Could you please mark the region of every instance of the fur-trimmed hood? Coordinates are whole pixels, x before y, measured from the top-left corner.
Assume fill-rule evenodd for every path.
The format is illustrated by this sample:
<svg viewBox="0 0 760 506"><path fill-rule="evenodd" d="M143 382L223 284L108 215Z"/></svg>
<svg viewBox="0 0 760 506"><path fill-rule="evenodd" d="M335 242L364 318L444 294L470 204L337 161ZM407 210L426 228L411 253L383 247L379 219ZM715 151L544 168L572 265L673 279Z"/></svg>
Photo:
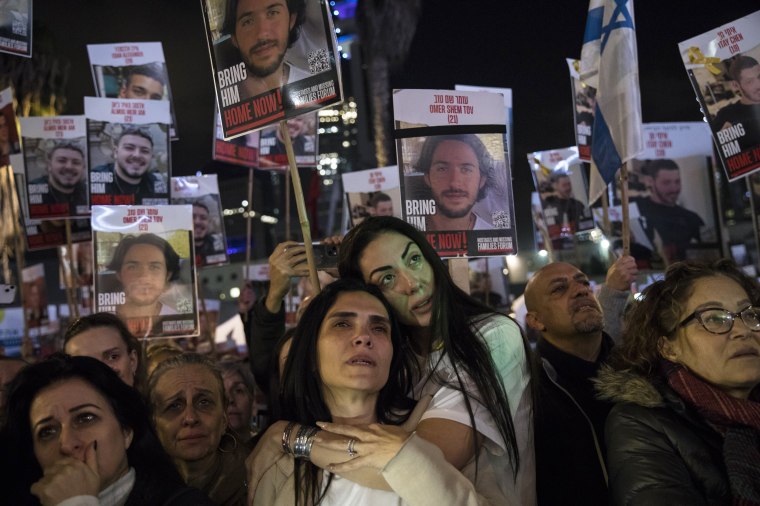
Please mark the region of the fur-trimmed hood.
<svg viewBox="0 0 760 506"><path fill-rule="evenodd" d="M615 370L605 364L600 369L596 378L592 379L597 393L597 398L615 403L623 402L637 404L648 408L665 406L665 402L662 395L650 380L630 370Z"/></svg>

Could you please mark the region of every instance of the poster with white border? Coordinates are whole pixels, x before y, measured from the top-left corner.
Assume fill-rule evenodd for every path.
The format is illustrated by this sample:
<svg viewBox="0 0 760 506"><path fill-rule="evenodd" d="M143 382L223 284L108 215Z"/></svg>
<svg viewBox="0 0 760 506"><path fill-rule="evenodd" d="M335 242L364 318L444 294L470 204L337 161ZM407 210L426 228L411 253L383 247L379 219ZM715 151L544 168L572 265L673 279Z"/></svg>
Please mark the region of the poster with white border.
<svg viewBox="0 0 760 506"><path fill-rule="evenodd" d="M369 216L395 216L402 219L402 201L398 166L389 166L345 173L341 175L343 186L350 215L351 226L357 225Z"/></svg>

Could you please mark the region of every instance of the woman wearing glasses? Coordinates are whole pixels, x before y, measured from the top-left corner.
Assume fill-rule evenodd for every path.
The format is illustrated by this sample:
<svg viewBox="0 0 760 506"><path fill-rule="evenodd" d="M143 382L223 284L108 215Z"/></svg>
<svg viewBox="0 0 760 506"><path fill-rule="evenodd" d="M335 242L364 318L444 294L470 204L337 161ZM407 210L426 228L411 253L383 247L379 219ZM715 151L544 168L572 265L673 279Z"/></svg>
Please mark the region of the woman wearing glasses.
<svg viewBox="0 0 760 506"><path fill-rule="evenodd" d="M760 336L760 297L760 286L724 259L714 264L676 263L669 268L664 279L649 286L627 316L623 342L615 351L607 369L600 373L597 386L602 397L618 402L607 419L606 432L610 490L613 504L638 505L697 505L760 504Z"/></svg>

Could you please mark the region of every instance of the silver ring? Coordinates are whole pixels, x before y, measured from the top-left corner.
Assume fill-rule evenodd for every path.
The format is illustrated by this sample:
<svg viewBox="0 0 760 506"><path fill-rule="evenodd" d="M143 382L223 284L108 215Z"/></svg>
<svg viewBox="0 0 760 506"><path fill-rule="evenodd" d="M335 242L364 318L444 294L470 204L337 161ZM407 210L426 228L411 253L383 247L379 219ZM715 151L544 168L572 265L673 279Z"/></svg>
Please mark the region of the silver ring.
<svg viewBox="0 0 760 506"><path fill-rule="evenodd" d="M353 438L348 441L347 450L348 455L352 458L356 456L358 454L357 453L354 448L355 442L357 441Z"/></svg>

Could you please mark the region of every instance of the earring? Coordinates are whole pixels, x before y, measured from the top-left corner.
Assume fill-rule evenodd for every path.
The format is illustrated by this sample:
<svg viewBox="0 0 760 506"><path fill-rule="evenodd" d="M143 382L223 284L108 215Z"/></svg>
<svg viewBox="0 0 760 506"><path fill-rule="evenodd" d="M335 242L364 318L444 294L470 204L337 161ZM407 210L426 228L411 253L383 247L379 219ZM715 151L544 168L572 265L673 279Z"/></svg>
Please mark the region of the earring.
<svg viewBox="0 0 760 506"><path fill-rule="evenodd" d="M220 452L225 453L232 453L236 451L238 446L238 442L233 433L226 431L222 434L222 438L220 439L220 443L218 448ZM225 435L232 440L231 447L225 448L224 439Z"/></svg>

